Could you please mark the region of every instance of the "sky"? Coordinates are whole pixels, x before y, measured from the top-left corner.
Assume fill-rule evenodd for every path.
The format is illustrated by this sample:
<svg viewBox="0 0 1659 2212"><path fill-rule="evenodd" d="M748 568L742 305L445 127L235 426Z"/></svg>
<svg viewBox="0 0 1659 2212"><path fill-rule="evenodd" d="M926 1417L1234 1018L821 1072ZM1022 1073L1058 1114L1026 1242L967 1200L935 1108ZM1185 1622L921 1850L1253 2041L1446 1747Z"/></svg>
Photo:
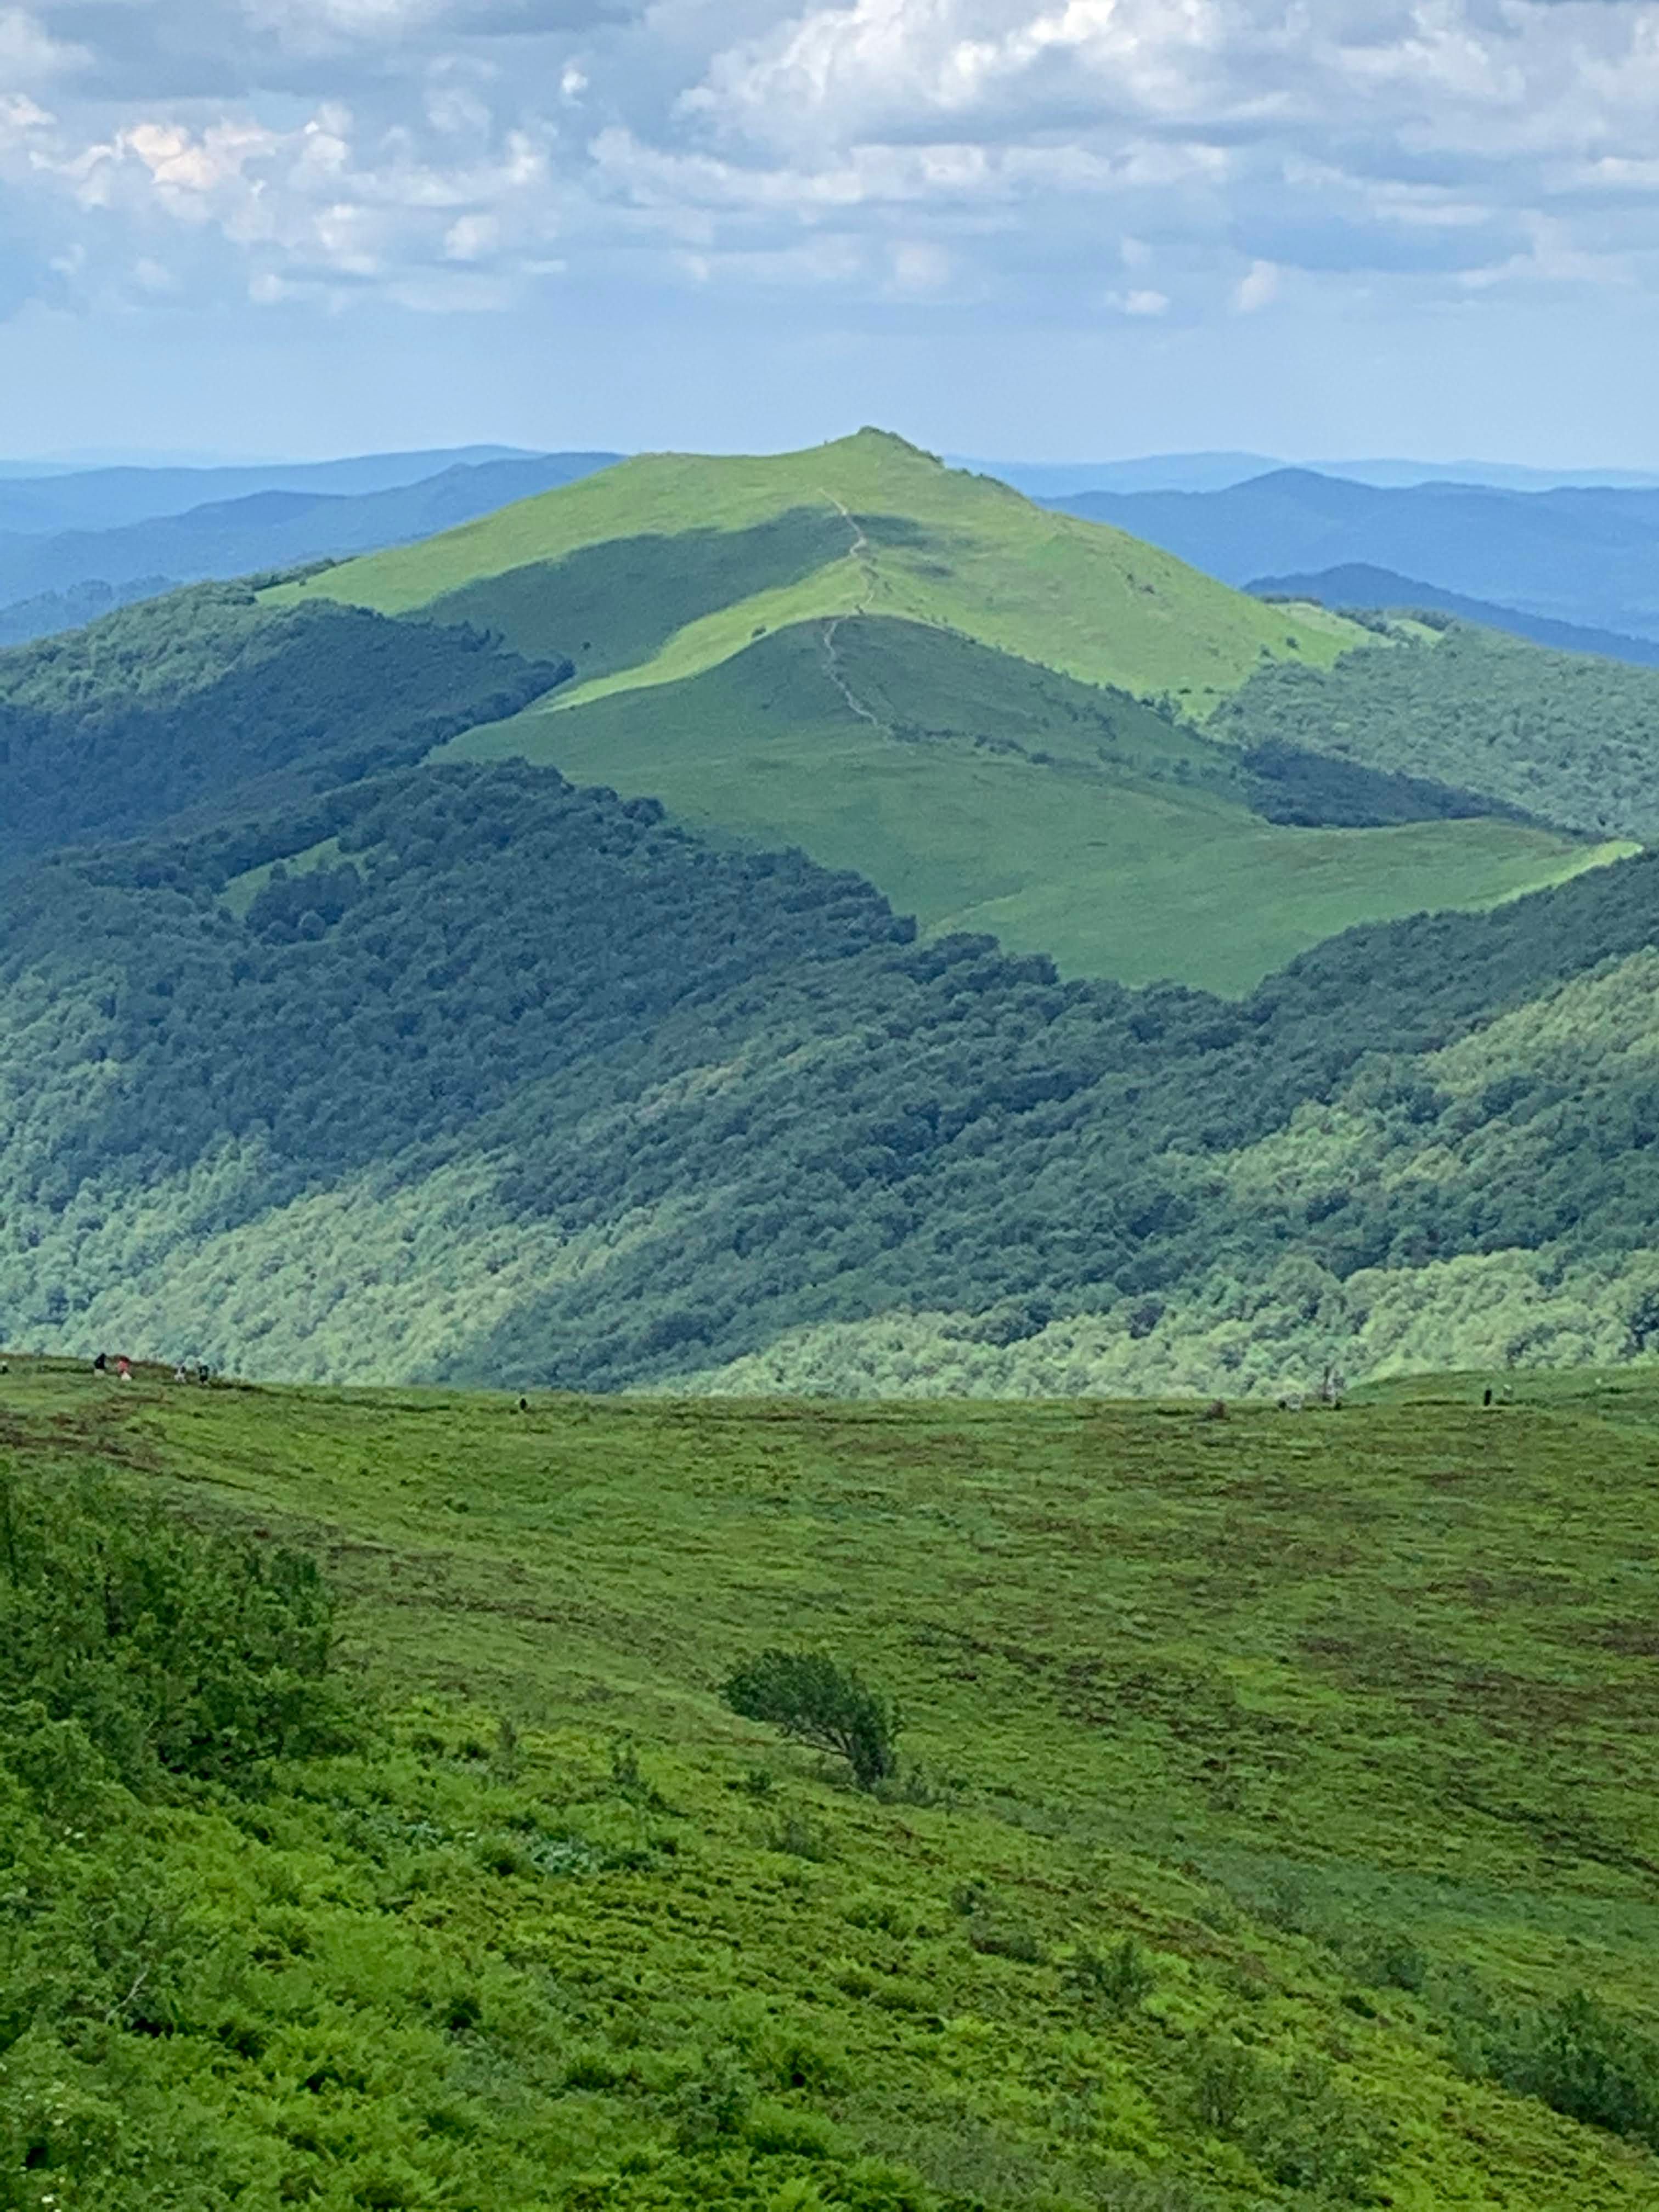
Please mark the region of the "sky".
<svg viewBox="0 0 1659 2212"><path fill-rule="evenodd" d="M1659 0L0 0L0 453L296 457L488 440L543 447L776 449L879 422L933 449L1034 460L1237 447L1297 459L1338 452L1644 468L1659 465Z"/></svg>

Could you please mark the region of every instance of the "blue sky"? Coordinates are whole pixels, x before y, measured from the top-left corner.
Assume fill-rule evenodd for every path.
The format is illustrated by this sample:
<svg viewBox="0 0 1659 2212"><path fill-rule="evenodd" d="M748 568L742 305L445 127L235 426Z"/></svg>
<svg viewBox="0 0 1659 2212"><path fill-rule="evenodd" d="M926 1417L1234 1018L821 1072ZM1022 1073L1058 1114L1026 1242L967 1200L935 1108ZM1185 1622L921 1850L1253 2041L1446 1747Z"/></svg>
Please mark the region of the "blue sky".
<svg viewBox="0 0 1659 2212"><path fill-rule="evenodd" d="M143 450L270 456L495 439L540 446L775 447L880 421L939 449L1033 459L1213 447L1659 465L1652 380L1659 331L1659 0L35 0L0 10L0 452Z"/></svg>

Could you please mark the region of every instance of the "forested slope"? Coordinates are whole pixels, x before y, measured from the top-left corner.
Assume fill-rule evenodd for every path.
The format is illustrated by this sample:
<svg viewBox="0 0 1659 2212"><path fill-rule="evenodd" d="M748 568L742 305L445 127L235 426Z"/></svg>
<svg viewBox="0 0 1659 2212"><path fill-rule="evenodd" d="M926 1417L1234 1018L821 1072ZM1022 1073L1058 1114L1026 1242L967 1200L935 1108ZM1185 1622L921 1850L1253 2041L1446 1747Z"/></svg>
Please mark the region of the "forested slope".
<svg viewBox="0 0 1659 2212"><path fill-rule="evenodd" d="M131 836L168 817L224 816L421 759L432 747L471 726L515 711L570 675L569 664L532 664L467 629L392 623L356 610L328 605L270 611L245 586L208 584L108 616L79 632L0 654L0 864L88 837Z"/></svg>
<svg viewBox="0 0 1659 2212"><path fill-rule="evenodd" d="M1413 772L1432 795L1279 738L1243 748L1206 721L1260 670L1395 652L1407 632L1256 602L1120 533L1048 513L994 481L950 469L896 437L867 431L818 449L766 458L648 455L453 532L274 590L273 605L328 598L487 629L524 653L568 657L576 679L526 713L465 735L465 757L526 757L669 805L678 817L714 835L801 848L827 866L857 869L927 929L989 929L1015 950L1046 951L1068 973L1239 991L1334 930L1437 907L1475 908L1558 881L1607 854L1432 766Z"/></svg>
<svg viewBox="0 0 1659 2212"><path fill-rule="evenodd" d="M787 857L715 851L635 805L514 765L416 771L339 790L258 832L240 825L179 845L59 857L9 882L3 918L0 1202L19 1233L0 1276L8 1337L91 1349L118 1341L277 1376L460 1377L603 1388L711 1377L819 1388L1279 1385L1335 1355L1376 1368L1405 1354L1373 1316L1384 1291L1443 1321L1443 1360L1504 1334L1507 1355L1620 1354L1640 1347L1659 1200L1648 1146L1646 948L1659 932L1659 860L1626 864L1486 916L1428 918L1333 940L1243 1001L1071 982L979 937L922 943L862 881ZM1565 988L1583 996L1579 1060L1547 1059ZM1509 1060L1477 1082L1484 1026L1503 1013ZM1459 1310L1447 1263L1475 1267L1486 1288ZM1622 983L1578 981L1601 963L1625 963Z"/></svg>
<svg viewBox="0 0 1659 2212"><path fill-rule="evenodd" d="M1283 744L1385 770L1428 777L1489 795L1547 820L1591 833L1622 835L1649 842L1659 830L1659 778L1655 778L1656 732L1659 731L1659 671L1528 645L1492 631L1443 618L1441 635L1404 640L1389 652L1349 653L1328 671L1263 669L1217 711L1208 727L1213 738L1246 746Z"/></svg>
<svg viewBox="0 0 1659 2212"><path fill-rule="evenodd" d="M479 527L495 554L539 542L562 584L533 562L465 582L447 538L374 573L447 583L434 603L393 616L320 593L205 586L0 659L0 1340L89 1351L121 1344L270 1376L860 1391L1280 1389L1323 1368L1636 1354L1654 1328L1647 1062L1659 873L1596 832L1646 829L1654 676L1454 627L1310 630L1328 670L1300 665L1302 612L1242 601L880 437L779 462L622 468ZM710 632L849 567L878 602L883 576L1075 629L1097 658L1190 644L1251 677L1202 725L1173 696L1079 678L928 616L849 610L753 628L709 658ZM713 485L696 528L604 539L623 479L644 520L681 521ZM854 509L846 492L911 497L915 513ZM1085 586L1115 592L1086 631Z"/></svg>
<svg viewBox="0 0 1659 2212"><path fill-rule="evenodd" d="M1440 906L1480 907L1568 876L1609 854L1523 817L1495 798L1388 773L1279 738L1233 745L1118 689L1087 684L939 628L867 616L784 627L694 678L577 701L557 690L510 721L468 730L448 750L462 758L529 758L631 794L655 796L694 828L763 845L798 844L825 866L858 869L927 931L990 930L1011 950L1047 952L1065 972L1139 983L1170 978L1236 993L1335 930Z"/></svg>

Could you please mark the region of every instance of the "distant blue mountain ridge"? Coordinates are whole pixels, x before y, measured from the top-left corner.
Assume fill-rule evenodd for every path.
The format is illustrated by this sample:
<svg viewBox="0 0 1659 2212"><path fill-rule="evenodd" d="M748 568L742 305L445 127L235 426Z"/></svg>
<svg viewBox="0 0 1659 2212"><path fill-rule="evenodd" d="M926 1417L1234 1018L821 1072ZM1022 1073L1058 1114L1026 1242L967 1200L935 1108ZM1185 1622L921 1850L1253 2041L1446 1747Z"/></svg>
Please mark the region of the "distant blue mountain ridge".
<svg viewBox="0 0 1659 2212"><path fill-rule="evenodd" d="M272 490L327 494L346 497L394 489L429 479L453 468L543 458L531 452L501 446L472 446L452 449L362 455L319 462L191 467L180 465L103 467L71 471L55 470L37 478L0 472L0 532L56 533L70 531L101 531Z"/></svg>
<svg viewBox="0 0 1659 2212"><path fill-rule="evenodd" d="M1151 455L1103 462L1028 463L951 457L953 465L998 477L1038 501L1052 501L1090 492L1216 491L1293 467L1383 489L1448 483L1527 492L1577 487L1659 489L1659 472L1612 469L1551 469L1471 460L1436 463L1407 459L1318 460L1298 464L1251 452L1218 451Z"/></svg>
<svg viewBox="0 0 1659 2212"><path fill-rule="evenodd" d="M1338 611L1437 611L1476 625L1504 632L1558 651L1592 655L1645 665L1659 666L1659 642L1551 620L1443 590L1432 584L1364 564L1350 564L1312 574L1258 578L1245 586L1255 597L1310 600Z"/></svg>
<svg viewBox="0 0 1659 2212"><path fill-rule="evenodd" d="M104 528L0 533L0 645L15 644L79 624L111 608L182 583L227 578L356 554L425 537L592 473L619 458L605 453L569 453L447 463L423 477L353 492L332 487L399 468L418 457L389 455L276 473L313 479L301 485L260 483L240 495ZM153 471L160 477L216 480L250 471ZM0 484L0 514L9 492L30 488ZM40 488L56 493L76 478ZM143 495L172 498L174 491Z"/></svg>
<svg viewBox="0 0 1659 2212"><path fill-rule="evenodd" d="M1087 492L1046 501L1047 504L1148 540L1237 586L1266 577L1310 575L1356 565L1378 569L1515 613L1638 639L1659 640L1659 489L1577 486L1524 492L1449 483L1380 489L1301 469L1282 470L1215 491Z"/></svg>
<svg viewBox="0 0 1659 2212"><path fill-rule="evenodd" d="M1644 661L1659 639L1659 477L1610 471L1565 474L1496 465L1370 461L1291 469L1243 451L1165 455L1103 464L966 464L999 475L1045 504L1129 532L1238 586L1302 587L1354 604L1407 599L1569 649ZM528 453L477 445L438 452L364 455L325 462L218 467L125 467L0 477L0 646L47 634L171 585L287 568L416 539L591 473L622 458L610 452ZM1464 468L1488 481L1456 481Z"/></svg>

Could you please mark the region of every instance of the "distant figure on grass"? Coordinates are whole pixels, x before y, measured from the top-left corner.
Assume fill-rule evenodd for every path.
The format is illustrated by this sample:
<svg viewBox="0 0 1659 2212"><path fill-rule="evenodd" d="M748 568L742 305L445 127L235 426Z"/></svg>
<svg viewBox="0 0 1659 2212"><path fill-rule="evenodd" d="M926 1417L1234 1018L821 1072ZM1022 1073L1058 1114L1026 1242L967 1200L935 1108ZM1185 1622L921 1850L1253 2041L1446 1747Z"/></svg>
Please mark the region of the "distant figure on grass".
<svg viewBox="0 0 1659 2212"><path fill-rule="evenodd" d="M125 1382L131 1381L132 1372L131 1363L125 1355L117 1358L116 1370L118 1379Z"/></svg>
<svg viewBox="0 0 1659 2212"><path fill-rule="evenodd" d="M106 1353L100 1351L92 1362L93 1370L97 1373L107 1373L108 1363Z"/></svg>
<svg viewBox="0 0 1659 2212"><path fill-rule="evenodd" d="M1489 1408L1493 1405L1493 1391L1491 1386L1487 1386L1485 1389L1483 1396L1483 1407Z"/></svg>

